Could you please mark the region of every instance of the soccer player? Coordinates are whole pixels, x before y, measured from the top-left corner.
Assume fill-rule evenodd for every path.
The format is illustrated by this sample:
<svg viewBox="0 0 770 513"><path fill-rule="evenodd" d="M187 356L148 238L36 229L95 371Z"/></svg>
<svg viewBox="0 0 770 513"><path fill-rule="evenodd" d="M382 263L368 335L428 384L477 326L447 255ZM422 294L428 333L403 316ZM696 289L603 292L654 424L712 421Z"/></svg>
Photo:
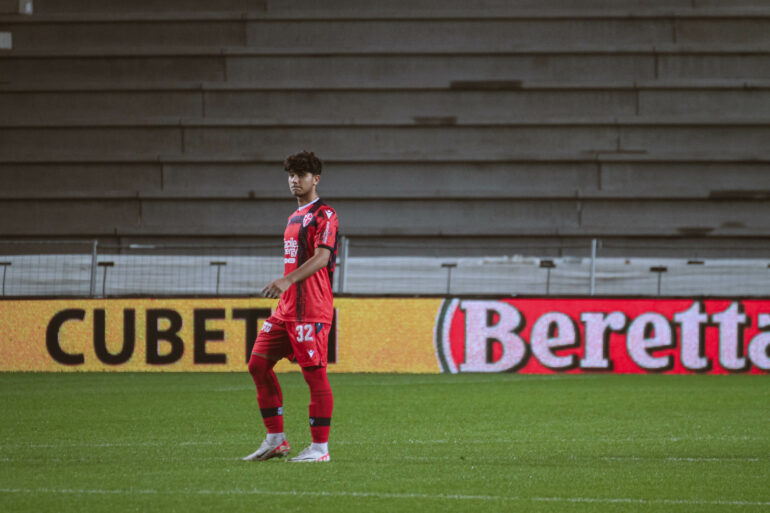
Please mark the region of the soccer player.
<svg viewBox="0 0 770 513"><path fill-rule="evenodd" d="M321 177L322 163L312 152L304 151L286 158L284 168L288 173L288 185L298 204L297 210L289 216L284 235L284 276L273 281L261 291L267 297L280 299L276 310L264 323L254 345L248 367L257 389L257 400L267 433L266 438L255 452L242 459L246 461L262 461L287 455L291 448L284 434L282 392L273 368L277 361L285 357L298 363L310 391L309 415L312 443L289 462L329 462L328 442L333 405L332 391L326 374L327 344L333 313L332 279L336 258L338 221L336 212L319 198L316 189Z"/></svg>

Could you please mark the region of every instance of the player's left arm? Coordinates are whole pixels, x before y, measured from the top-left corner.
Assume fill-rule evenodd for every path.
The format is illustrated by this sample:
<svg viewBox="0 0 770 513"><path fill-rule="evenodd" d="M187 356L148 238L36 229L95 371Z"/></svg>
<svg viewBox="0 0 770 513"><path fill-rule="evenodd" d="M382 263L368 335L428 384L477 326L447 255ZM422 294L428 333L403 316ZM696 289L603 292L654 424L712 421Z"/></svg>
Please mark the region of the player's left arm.
<svg viewBox="0 0 770 513"><path fill-rule="evenodd" d="M325 247L317 247L314 255L294 271L284 276L273 281L262 290L263 295L270 298L277 298L293 284L302 281L328 265L331 255L331 251Z"/></svg>

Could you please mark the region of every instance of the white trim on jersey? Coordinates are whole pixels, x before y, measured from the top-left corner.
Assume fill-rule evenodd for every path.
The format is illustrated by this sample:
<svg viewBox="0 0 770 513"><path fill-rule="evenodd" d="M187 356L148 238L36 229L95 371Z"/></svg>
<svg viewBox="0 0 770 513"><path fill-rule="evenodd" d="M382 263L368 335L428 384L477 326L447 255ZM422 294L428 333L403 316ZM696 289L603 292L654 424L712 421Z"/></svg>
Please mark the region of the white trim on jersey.
<svg viewBox="0 0 770 513"><path fill-rule="evenodd" d="M310 206L321 199L318 196L316 199L307 204L297 208L297 212L301 211Z"/></svg>

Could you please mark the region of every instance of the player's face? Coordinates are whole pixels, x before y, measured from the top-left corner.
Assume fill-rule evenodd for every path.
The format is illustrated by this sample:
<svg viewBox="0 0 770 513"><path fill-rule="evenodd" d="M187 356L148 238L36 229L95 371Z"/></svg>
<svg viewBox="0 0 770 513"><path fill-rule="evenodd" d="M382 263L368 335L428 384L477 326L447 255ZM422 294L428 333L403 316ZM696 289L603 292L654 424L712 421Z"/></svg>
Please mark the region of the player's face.
<svg viewBox="0 0 770 513"><path fill-rule="evenodd" d="M311 173L297 173L289 170L288 175L288 182L290 190L294 196L299 198L307 196L314 192L316 186L320 178L320 175L314 175Z"/></svg>

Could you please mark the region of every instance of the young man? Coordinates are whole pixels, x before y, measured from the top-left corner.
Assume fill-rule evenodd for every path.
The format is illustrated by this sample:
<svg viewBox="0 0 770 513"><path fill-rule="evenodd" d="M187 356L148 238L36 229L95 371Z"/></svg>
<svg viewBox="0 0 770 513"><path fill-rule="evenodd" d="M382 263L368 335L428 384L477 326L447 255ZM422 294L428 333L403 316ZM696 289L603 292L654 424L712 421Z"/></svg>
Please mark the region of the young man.
<svg viewBox="0 0 770 513"><path fill-rule="evenodd" d="M290 190L297 200L298 208L289 218L284 234L284 275L267 285L262 292L266 297L280 298L277 308L269 319L265 321L254 345L248 367L257 389L257 400L267 432L266 438L255 452L243 458L246 461L262 461L287 455L291 449L284 434L282 392L273 368L277 361L284 357L296 360L310 389L309 415L312 443L289 462L329 462L328 440L333 406L332 391L326 374L327 342L333 314L332 279L336 258L338 221L336 212L317 197L316 188L320 180L322 162L311 152L304 151L288 157L284 163Z"/></svg>

